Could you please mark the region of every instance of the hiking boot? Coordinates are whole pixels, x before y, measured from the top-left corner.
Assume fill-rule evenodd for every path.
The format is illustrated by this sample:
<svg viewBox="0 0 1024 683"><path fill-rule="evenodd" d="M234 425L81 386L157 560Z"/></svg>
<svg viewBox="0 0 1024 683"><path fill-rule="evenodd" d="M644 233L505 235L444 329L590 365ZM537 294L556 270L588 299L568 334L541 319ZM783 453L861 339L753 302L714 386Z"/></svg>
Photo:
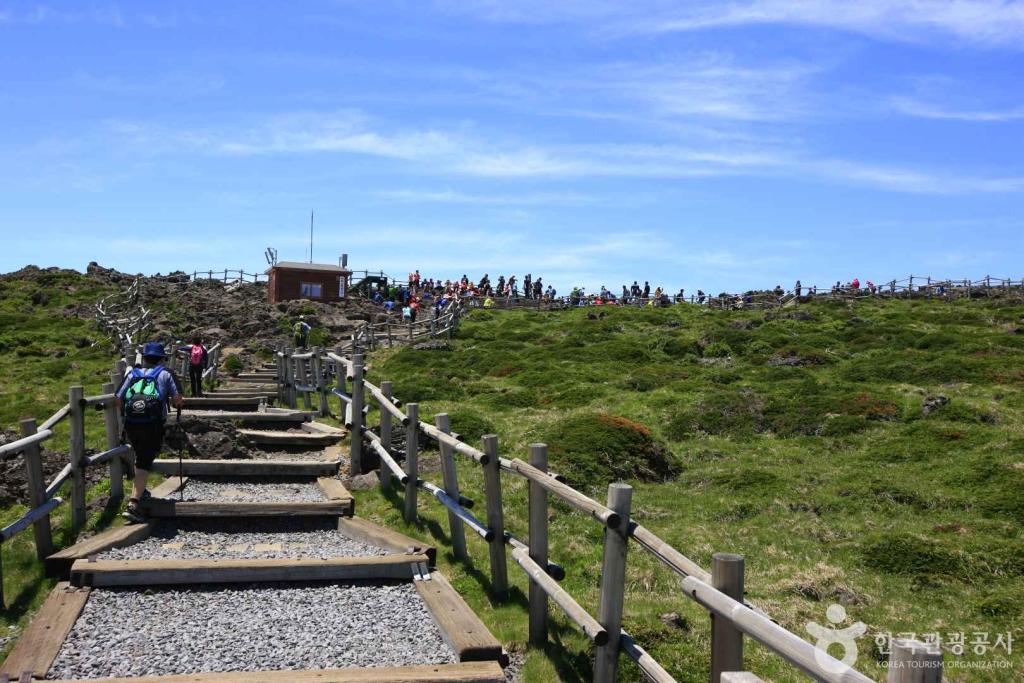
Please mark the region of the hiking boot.
<svg viewBox="0 0 1024 683"><path fill-rule="evenodd" d="M127 505L122 515L128 522L133 524L142 523L145 521L141 510L137 501L131 500Z"/></svg>

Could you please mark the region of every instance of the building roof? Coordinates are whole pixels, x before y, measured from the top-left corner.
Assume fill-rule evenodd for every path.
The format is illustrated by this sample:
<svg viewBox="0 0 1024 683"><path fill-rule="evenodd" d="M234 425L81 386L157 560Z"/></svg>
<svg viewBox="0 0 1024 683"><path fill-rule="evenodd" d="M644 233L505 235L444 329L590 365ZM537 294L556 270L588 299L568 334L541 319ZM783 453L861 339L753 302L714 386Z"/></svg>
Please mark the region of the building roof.
<svg viewBox="0 0 1024 683"><path fill-rule="evenodd" d="M280 261L265 272L268 274L275 269L281 269L301 271L307 271L328 272L342 274L351 274L351 270L330 264L324 264L300 262Z"/></svg>

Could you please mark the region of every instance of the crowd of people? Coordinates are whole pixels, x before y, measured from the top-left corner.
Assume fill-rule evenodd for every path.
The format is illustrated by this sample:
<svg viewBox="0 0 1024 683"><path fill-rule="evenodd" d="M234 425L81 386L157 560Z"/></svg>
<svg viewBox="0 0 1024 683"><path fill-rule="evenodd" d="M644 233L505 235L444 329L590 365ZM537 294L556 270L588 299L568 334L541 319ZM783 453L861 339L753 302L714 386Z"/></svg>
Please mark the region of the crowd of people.
<svg viewBox="0 0 1024 683"><path fill-rule="evenodd" d="M522 298L534 300L554 300L558 295L553 287L545 287L541 277L534 278L529 272L522 279L522 290L517 275L500 275L494 284L486 273L477 281L471 280L465 273L459 280L425 278L416 270L409 274L406 282L377 283L370 294L370 299L381 306L388 312L400 312L404 321L415 322L424 309L431 310L436 314L443 310L450 301L460 298L467 298L481 301L483 306L488 308L493 306L496 298Z"/></svg>
<svg viewBox="0 0 1024 683"><path fill-rule="evenodd" d="M774 289L734 294L711 295L699 289L689 296L682 287L675 294L660 286L652 287L648 280L641 285L637 279L630 285L623 284L619 293L602 285L598 291L589 294L583 286L573 287L569 294L561 297L553 286L544 284L542 278L528 273L521 280L515 275L499 275L493 283L488 273L473 281L465 273L458 279L425 278L416 270L409 273L407 282L379 283L369 297L388 311L400 313L404 320L414 322L430 306L437 312L454 299L468 300L473 305L491 309L498 301L517 300L530 300L537 303L547 302L563 306L622 305L661 307L684 303L730 307L741 307L761 303L771 299L780 304L789 296L804 297L819 295L817 286L804 287L799 279L788 292L779 284ZM882 288L869 280L863 283L856 277L847 282L837 281L831 288L831 294L882 294Z"/></svg>

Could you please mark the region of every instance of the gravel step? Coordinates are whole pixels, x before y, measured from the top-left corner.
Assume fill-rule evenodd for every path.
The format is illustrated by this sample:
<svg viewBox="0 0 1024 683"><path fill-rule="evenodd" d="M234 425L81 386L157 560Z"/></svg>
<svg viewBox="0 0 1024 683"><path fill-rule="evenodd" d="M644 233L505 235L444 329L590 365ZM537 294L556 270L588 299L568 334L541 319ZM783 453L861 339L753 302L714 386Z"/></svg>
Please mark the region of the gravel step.
<svg viewBox="0 0 1024 683"><path fill-rule="evenodd" d="M277 477L252 477L213 478L189 477L184 492L185 501L203 501L261 503L313 502L326 502L328 499L317 485L315 479L296 478L283 480Z"/></svg>
<svg viewBox="0 0 1024 683"><path fill-rule="evenodd" d="M337 523L332 520L289 518L273 518L258 520L227 519L162 521L157 523L150 537L132 545L107 550L96 556L102 560L226 559L326 559L334 557L381 556L389 553L384 549L352 539L337 530Z"/></svg>
<svg viewBox="0 0 1024 683"><path fill-rule="evenodd" d="M411 582L393 583L270 584L257 586L197 587L185 589L94 589L47 675L49 679L180 674L206 672L395 666L454 663L456 659Z"/></svg>

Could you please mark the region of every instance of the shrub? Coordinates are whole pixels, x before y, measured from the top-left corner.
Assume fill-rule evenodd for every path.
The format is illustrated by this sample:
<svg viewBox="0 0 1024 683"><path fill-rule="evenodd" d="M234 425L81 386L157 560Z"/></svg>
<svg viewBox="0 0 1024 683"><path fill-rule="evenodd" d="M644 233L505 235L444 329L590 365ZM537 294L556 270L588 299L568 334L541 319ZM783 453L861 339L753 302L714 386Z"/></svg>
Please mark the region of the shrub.
<svg viewBox="0 0 1024 683"><path fill-rule="evenodd" d="M934 575L961 576L967 568L966 558L962 555L951 552L933 541L911 536L883 535L867 542L862 549L862 555L867 566L892 574L907 575Z"/></svg>
<svg viewBox="0 0 1024 683"><path fill-rule="evenodd" d="M760 340L756 340L747 346L746 351L746 356L759 357L763 357L771 355L774 351L773 347L767 342Z"/></svg>
<svg viewBox="0 0 1024 683"><path fill-rule="evenodd" d="M535 407L538 403L537 395L535 391L526 389L512 388L480 395L479 400L482 404L498 410L505 410L515 408Z"/></svg>
<svg viewBox="0 0 1024 683"><path fill-rule="evenodd" d="M654 438L646 426L623 417L604 413L589 413L569 416L553 424L545 433L545 442L549 444L552 469L563 475L575 486L602 487L614 481L633 479L645 481L665 481L677 475L679 470L679 460Z"/></svg>
<svg viewBox="0 0 1024 683"><path fill-rule="evenodd" d="M712 342L703 347L703 356L710 358L725 358L733 355L733 350L726 342Z"/></svg>
<svg viewBox="0 0 1024 683"><path fill-rule="evenodd" d="M820 431L820 435L830 437L843 437L861 432L869 426L867 420L864 416L856 415L839 415L827 419L821 427Z"/></svg>
<svg viewBox="0 0 1024 683"><path fill-rule="evenodd" d="M862 416L869 420L891 421L897 419L899 414L899 407L892 401L876 397L866 393L861 393L851 399L844 402L843 407L843 412L852 415Z"/></svg>
<svg viewBox="0 0 1024 683"><path fill-rule="evenodd" d="M483 435L495 433L496 429L493 423L476 411L460 408L449 413L450 424L452 431L456 432L467 442L478 442Z"/></svg>
<svg viewBox="0 0 1024 683"><path fill-rule="evenodd" d="M689 356L698 357L702 354L700 347L695 341L676 337L673 337L666 341L662 348L664 353L673 358L683 358Z"/></svg>
<svg viewBox="0 0 1024 683"><path fill-rule="evenodd" d="M236 375L241 372L244 366L243 363L237 354L228 354L224 360L224 370L230 375Z"/></svg>
<svg viewBox="0 0 1024 683"><path fill-rule="evenodd" d="M764 400L750 388L721 389L705 393L694 406L678 413L670 419L666 432L673 439L681 439L698 432L702 432L715 435L744 435L763 430L764 424Z"/></svg>

